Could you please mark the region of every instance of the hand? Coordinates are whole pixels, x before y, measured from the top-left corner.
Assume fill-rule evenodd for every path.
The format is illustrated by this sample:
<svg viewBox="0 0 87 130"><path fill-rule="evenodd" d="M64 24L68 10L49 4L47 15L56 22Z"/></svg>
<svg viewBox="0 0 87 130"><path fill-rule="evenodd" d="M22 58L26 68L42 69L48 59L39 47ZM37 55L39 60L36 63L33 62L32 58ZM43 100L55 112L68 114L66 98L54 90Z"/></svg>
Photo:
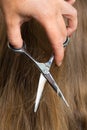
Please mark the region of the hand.
<svg viewBox="0 0 87 130"><path fill-rule="evenodd" d="M75 8L71 5L75 0L66 0L68 1L60 0L22 0L0 0L0 5L5 18L5 21L7 26L7 30L8 38L10 42L14 47L18 48L22 47L23 41L21 36L21 32L20 28L22 24L26 21L29 21L32 16L34 18L42 24L45 29L50 40L51 41L55 56L56 63L59 65L60 65L63 59L64 55L64 51L63 44L66 39L67 36L69 36L76 30L77 26L77 12ZM63 18L63 17L67 18L69 23L67 29Z"/></svg>

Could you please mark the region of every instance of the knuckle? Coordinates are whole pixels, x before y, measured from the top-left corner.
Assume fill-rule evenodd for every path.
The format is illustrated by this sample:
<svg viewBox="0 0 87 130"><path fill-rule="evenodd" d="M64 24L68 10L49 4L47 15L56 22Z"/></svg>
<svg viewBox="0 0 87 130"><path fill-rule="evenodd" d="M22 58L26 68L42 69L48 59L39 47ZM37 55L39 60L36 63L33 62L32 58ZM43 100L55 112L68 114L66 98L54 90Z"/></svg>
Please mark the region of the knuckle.
<svg viewBox="0 0 87 130"><path fill-rule="evenodd" d="M52 23L53 23L54 18L54 14L53 14L50 12L51 13L47 12L42 14L41 15L40 20L43 26L47 27L48 28L52 27L51 24Z"/></svg>
<svg viewBox="0 0 87 130"><path fill-rule="evenodd" d="M42 16L43 18L48 19L52 19L54 17L54 13L53 12L49 10L50 11L45 11Z"/></svg>

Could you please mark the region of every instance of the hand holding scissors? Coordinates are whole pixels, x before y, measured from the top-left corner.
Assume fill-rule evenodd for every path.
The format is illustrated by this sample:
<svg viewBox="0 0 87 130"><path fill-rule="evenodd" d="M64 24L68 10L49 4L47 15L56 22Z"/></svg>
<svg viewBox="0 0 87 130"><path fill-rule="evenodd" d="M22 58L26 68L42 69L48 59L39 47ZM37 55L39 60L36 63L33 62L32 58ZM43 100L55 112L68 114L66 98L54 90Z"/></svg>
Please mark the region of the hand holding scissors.
<svg viewBox="0 0 87 130"><path fill-rule="evenodd" d="M42 74L46 80L43 82L45 83L47 79L47 81L48 81L50 85L54 90L60 97L65 103L69 108L69 106L67 102L60 89L56 82L52 76L49 70L50 70L54 57L54 56L51 57L48 62L44 63L41 63L35 60L29 53L28 51L27 53L26 44L23 44L23 47L18 49L14 48L11 44L8 43L8 47L15 52L22 53L26 55L30 60L31 58L31 62L32 60L33 62ZM44 87L37 86L39 87L38 90L35 104L35 108L34 110L36 113L40 100L43 90ZM67 38L63 45L65 47L69 42L69 37L67 37Z"/></svg>

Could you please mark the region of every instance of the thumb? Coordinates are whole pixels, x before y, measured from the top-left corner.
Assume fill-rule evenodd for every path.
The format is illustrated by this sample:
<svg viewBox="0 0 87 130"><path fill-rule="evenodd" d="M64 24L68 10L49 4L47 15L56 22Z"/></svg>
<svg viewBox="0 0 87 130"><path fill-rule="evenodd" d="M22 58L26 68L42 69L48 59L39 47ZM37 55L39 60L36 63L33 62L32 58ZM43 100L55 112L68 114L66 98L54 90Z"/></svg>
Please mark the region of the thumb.
<svg viewBox="0 0 87 130"><path fill-rule="evenodd" d="M21 36L21 32L20 25L17 23L11 23L7 25L7 31L8 39L11 45L15 47L16 48L21 48L23 44L23 41Z"/></svg>

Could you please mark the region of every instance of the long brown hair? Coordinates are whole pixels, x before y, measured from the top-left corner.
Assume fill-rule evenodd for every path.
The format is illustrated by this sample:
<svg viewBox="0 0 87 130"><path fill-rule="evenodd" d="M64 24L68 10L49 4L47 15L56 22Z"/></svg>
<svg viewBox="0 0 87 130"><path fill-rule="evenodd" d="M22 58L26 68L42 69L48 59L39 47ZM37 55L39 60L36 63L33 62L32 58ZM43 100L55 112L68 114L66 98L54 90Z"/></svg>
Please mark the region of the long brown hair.
<svg viewBox="0 0 87 130"><path fill-rule="evenodd" d="M37 113L34 113L34 105L39 77L40 73L34 65L28 58L21 54L16 54L7 48L7 43L6 30L3 17L1 13L0 14L1 18L0 23L1 27L0 34L0 130L87 130L87 88L87 50L87 9L86 4L87 6L87 0L83 1L84 0L78 0L75 6L78 11L78 21L79 21L77 30L72 37L70 43L66 49L65 54L64 60L62 66L59 68L53 63L51 70L53 76L59 85L65 96L70 106L69 110L66 106L65 106L61 99L57 96L48 83L46 83L42 98ZM23 25L22 28L22 35L27 44L28 50L34 58L40 61L47 61L51 55L52 51L49 40L42 26L35 20L31 20L30 22Z"/></svg>

